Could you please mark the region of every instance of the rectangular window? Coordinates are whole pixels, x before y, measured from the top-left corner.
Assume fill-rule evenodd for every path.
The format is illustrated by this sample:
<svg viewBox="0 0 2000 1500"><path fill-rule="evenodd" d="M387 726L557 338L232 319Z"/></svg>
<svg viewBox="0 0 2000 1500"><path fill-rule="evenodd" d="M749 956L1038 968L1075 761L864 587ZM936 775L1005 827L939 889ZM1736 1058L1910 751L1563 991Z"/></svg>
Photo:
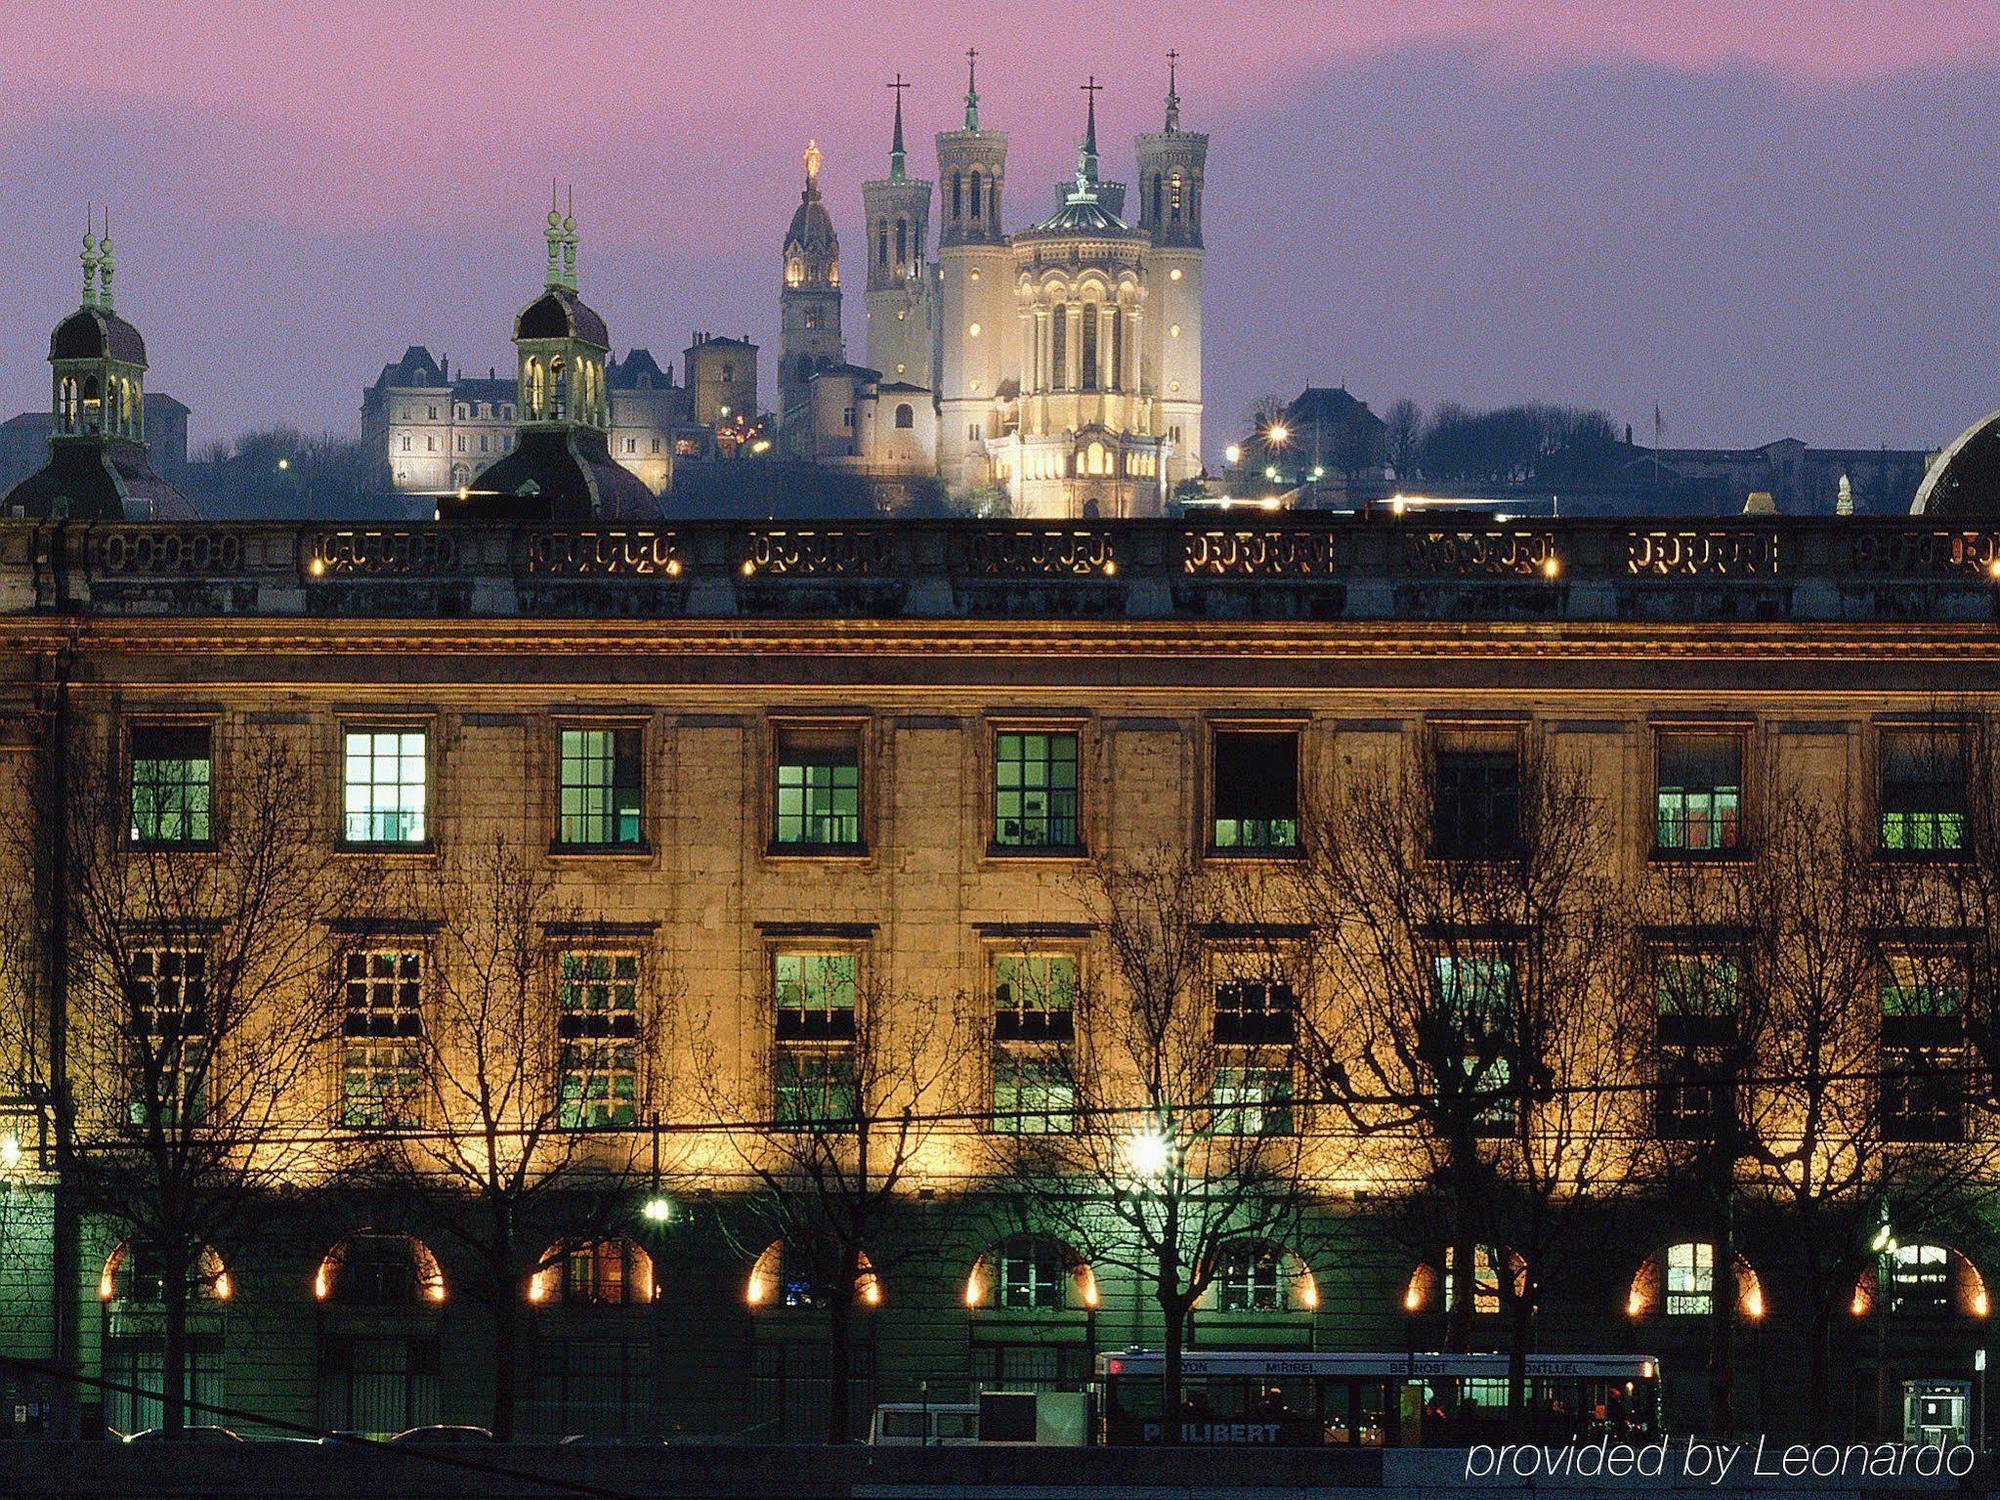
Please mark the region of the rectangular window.
<svg viewBox="0 0 2000 1500"><path fill-rule="evenodd" d="M344 841L351 844L421 844L426 838L427 732L421 729L347 730L344 739Z"/></svg>
<svg viewBox="0 0 2000 1500"><path fill-rule="evenodd" d="M854 1054L850 1047L832 1048L786 1047L778 1049L774 1085L774 1118L780 1125L795 1128L836 1127L852 1126L859 1114L859 1097Z"/></svg>
<svg viewBox="0 0 2000 1500"><path fill-rule="evenodd" d="M1964 1015L1968 971L1964 953L1943 950L1902 952L1888 955L1881 991L1881 1103L1883 1135L1898 1142L1950 1142L1964 1139L1970 1080L1964 1077L1967 1055Z"/></svg>
<svg viewBox="0 0 2000 1500"><path fill-rule="evenodd" d="M1265 978L1234 978L1218 984L1215 994L1215 1040L1218 1045L1290 1046L1295 1038L1295 1005L1292 990L1284 981Z"/></svg>
<svg viewBox="0 0 2000 1500"><path fill-rule="evenodd" d="M1742 736L1731 733L1661 733L1656 744L1656 847L1663 851L1711 853L1737 849L1741 844Z"/></svg>
<svg viewBox="0 0 2000 1500"><path fill-rule="evenodd" d="M1899 1245L1889 1258L1889 1307L1892 1314L1939 1315L1949 1310L1950 1256L1946 1247L1933 1244Z"/></svg>
<svg viewBox="0 0 2000 1500"><path fill-rule="evenodd" d="M639 957L636 953L586 951L561 953L558 963L558 1033L561 1071L559 1121L564 1128L636 1125L638 1118L637 1079Z"/></svg>
<svg viewBox="0 0 2000 1500"><path fill-rule="evenodd" d="M1437 956L1432 967L1439 1017L1456 1037L1461 1056L1460 1075L1452 1084L1473 1109L1475 1126L1483 1133L1503 1135L1511 1131L1515 1116L1511 1088L1511 1025L1515 1001L1513 960L1505 955Z"/></svg>
<svg viewBox="0 0 2000 1500"><path fill-rule="evenodd" d="M564 729L559 732L559 805L558 844L575 847L637 846L642 842L641 780L643 730L636 728Z"/></svg>
<svg viewBox="0 0 2000 1500"><path fill-rule="evenodd" d="M1672 1245L1667 1249L1666 1313L1671 1316L1707 1316L1712 1310L1714 1286L1713 1246L1705 1242L1685 1242Z"/></svg>
<svg viewBox="0 0 2000 1500"><path fill-rule="evenodd" d="M1740 959L1728 954L1663 950L1654 957L1657 1023L1657 1058L1656 1133L1664 1140L1712 1140L1737 1110L1738 1012L1741 972Z"/></svg>
<svg viewBox="0 0 2000 1500"><path fill-rule="evenodd" d="M1883 730L1880 737L1880 842L1883 852L1929 856L1962 851L1967 845L1967 802L1962 737L1947 727Z"/></svg>
<svg viewBox="0 0 2000 1500"><path fill-rule="evenodd" d="M776 1008L776 1035L779 1042L811 1041L851 1042L855 1039L856 957L852 952L785 952L774 954L773 965Z"/></svg>
<svg viewBox="0 0 2000 1500"><path fill-rule="evenodd" d="M859 734L853 729L786 728L778 731L776 739L774 843L781 848L858 851L862 847Z"/></svg>
<svg viewBox="0 0 2000 1500"><path fill-rule="evenodd" d="M1292 1134L1292 1072L1289 1064L1278 1065L1218 1066L1210 1086L1213 1129L1219 1135L1252 1136L1279 1136Z"/></svg>
<svg viewBox="0 0 2000 1500"><path fill-rule="evenodd" d="M1000 848L1074 850L1081 847L1078 813L1078 735L1072 732L1004 732L996 735L994 844Z"/></svg>
<svg viewBox="0 0 2000 1500"><path fill-rule="evenodd" d="M210 840L210 792L212 771L208 728L199 726L140 726L131 731L131 840L143 844L201 844Z"/></svg>
<svg viewBox="0 0 2000 1500"><path fill-rule="evenodd" d="M421 953L395 950L364 950L347 953L344 962L344 1013L342 1025L343 1126L360 1129L412 1127L419 1123L418 1101L421 1082Z"/></svg>
<svg viewBox="0 0 2000 1500"><path fill-rule="evenodd" d="M1281 1252L1269 1244L1247 1245L1240 1242L1225 1249L1216 1279L1216 1307L1221 1312L1277 1312L1283 1310Z"/></svg>
<svg viewBox="0 0 2000 1500"><path fill-rule="evenodd" d="M1435 751L1433 799L1433 853L1446 859L1486 859L1515 857L1519 852L1520 744L1517 735L1506 731L1458 732L1440 735Z"/></svg>
<svg viewBox="0 0 2000 1500"><path fill-rule="evenodd" d="M1500 1281L1495 1252L1491 1246L1481 1244L1474 1249L1471 1281L1473 1310L1476 1315L1495 1315L1501 1310ZM1448 1313L1456 1306L1457 1296L1455 1270L1457 1257L1455 1247L1448 1245L1444 1248L1442 1283L1444 1308Z"/></svg>
<svg viewBox="0 0 2000 1500"><path fill-rule="evenodd" d="M623 441L625 454L629 456L635 454L637 450L637 446L636 439L628 436Z"/></svg>
<svg viewBox="0 0 2000 1500"><path fill-rule="evenodd" d="M1251 732L1217 731L1213 737L1213 765L1211 846L1220 852L1293 852L1298 846L1298 735L1294 732Z"/></svg>
<svg viewBox="0 0 2000 1500"><path fill-rule="evenodd" d="M1001 1042L1066 1042L1073 1039L1073 1015L1077 986L1078 962L1072 954L1030 955L1000 955L994 959L995 1039Z"/></svg>
<svg viewBox="0 0 2000 1500"><path fill-rule="evenodd" d="M206 1117L209 1085L206 1023L205 954L199 950L163 947L141 949L132 954L126 988L132 1014L129 1125L145 1130L156 1124L167 1130L201 1124Z"/></svg>
<svg viewBox="0 0 2000 1500"><path fill-rule="evenodd" d="M1075 1099L1073 1082L1058 1061L1031 1049L1023 1051L1002 1050L994 1060L993 1131L1012 1134L1065 1134L1072 1130Z"/></svg>

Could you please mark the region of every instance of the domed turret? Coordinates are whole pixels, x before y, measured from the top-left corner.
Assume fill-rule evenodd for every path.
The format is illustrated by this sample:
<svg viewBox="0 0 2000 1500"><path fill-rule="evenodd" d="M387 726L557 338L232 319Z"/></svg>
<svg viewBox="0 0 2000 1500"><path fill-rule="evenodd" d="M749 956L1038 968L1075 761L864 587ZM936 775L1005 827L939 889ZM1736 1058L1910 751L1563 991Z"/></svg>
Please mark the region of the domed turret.
<svg viewBox="0 0 2000 1500"><path fill-rule="evenodd" d="M13 516L113 520L196 519L196 513L181 494L151 470L144 435L143 378L148 363L144 341L135 327L117 314L113 305L114 254L108 230L100 240L88 224L82 250L84 285L81 305L58 324L51 335L52 414L49 463L14 487L0 504L0 513Z"/></svg>
<svg viewBox="0 0 2000 1500"><path fill-rule="evenodd" d="M822 157L815 141L809 141L804 154L805 185L783 242L783 285L780 298L779 400L781 426L804 408L812 375L844 363L838 238L820 192L819 173Z"/></svg>
<svg viewBox="0 0 2000 1500"><path fill-rule="evenodd" d="M439 505L445 519L578 521L656 517L657 501L645 484L611 458L606 439L607 410L606 371L611 342L604 320L578 295L576 275L577 234L573 215L551 206L545 231L548 259L544 290L515 317L514 339L519 355L517 438L513 450L480 473L472 484Z"/></svg>

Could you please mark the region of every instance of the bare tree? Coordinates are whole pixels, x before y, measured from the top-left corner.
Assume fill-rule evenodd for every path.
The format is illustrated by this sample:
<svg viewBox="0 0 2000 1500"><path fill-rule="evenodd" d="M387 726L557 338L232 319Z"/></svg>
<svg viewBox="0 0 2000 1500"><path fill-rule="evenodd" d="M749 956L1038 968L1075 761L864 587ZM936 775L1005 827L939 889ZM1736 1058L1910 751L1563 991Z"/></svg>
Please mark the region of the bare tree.
<svg viewBox="0 0 2000 1500"><path fill-rule="evenodd" d="M439 1221L476 1267L471 1291L493 1322L493 1432L511 1438L517 1421L520 1329L528 1283L574 1250L612 1237L634 1222L636 1191L658 1171L642 1128L653 1116L674 983L639 943L606 936L560 893L547 863L530 858L503 834L421 879L415 908L438 914L415 1057L413 1110L392 1100L375 1124L415 1126L386 1135L397 1182L443 1203Z"/></svg>
<svg viewBox="0 0 2000 1500"><path fill-rule="evenodd" d="M1510 1316L1516 1405L1535 1313L1595 1232L1601 1207L1626 1181L1630 1102L1604 1085L1631 1059L1635 1044L1626 961L1630 895L1621 886L1607 826L1583 768L1548 750L1523 762L1519 741L1503 728L1443 749L1436 742L1315 789L1313 825L1330 830L1295 867L1289 898L1300 925L1314 936L1310 975L1327 993L1303 1011L1312 1021L1303 1040L1313 1083L1361 1139L1367 1168L1384 1186L1388 1221L1444 1285L1446 1348L1466 1350L1480 1296L1497 1294Z"/></svg>
<svg viewBox="0 0 2000 1500"><path fill-rule="evenodd" d="M319 1143L330 1120L323 1071L333 1028L329 922L343 911L354 882L313 816L319 784L302 749L271 732L242 727L214 748L209 725L157 725L140 730L112 711L68 743L61 805L36 805L26 824L55 825L59 878L20 885L6 950L13 1066L22 1091L51 1102L67 1146L61 1164L76 1208L122 1233L124 1285L157 1289L161 1314L163 1427L175 1434L186 1426L190 1301L228 1295L225 1267L254 1239L276 1203L329 1185L329 1165ZM37 952L54 906L63 952ZM227 767L227 785L211 787L211 769ZM52 780L41 777L33 795L46 800Z"/></svg>
<svg viewBox="0 0 2000 1500"><path fill-rule="evenodd" d="M1246 921L1236 893L1208 880L1187 855L1158 854L1100 868L1083 890L1109 958L1102 975L1075 986L1071 1024L1056 1028L1041 1050L1043 1110L997 1120L988 1144L1031 1229L1059 1236L1098 1267L1120 1269L1151 1294L1163 1327L1162 1437L1169 1444L1181 1441L1183 1353L1193 1310L1234 1252L1272 1244L1298 1253L1306 1226L1306 1154L1293 1084L1296 1006L1270 949L1280 938L1264 925Z"/></svg>
<svg viewBox="0 0 2000 1500"><path fill-rule="evenodd" d="M1416 402L1408 398L1400 398L1390 405L1384 415L1387 457L1399 483L1407 484L1416 475L1423 432L1423 412Z"/></svg>
<svg viewBox="0 0 2000 1500"><path fill-rule="evenodd" d="M874 1307L905 1266L933 1272L951 1235L955 1198L911 1206L919 1172L936 1165L954 1114L962 1116L974 1037L964 997L904 993L873 981L850 950L781 955L770 1002L744 1034L730 1040L718 1016L693 1017L687 1031L693 1093L747 1186L742 1201L722 1225L745 1258L757 1262L752 1305L771 1299L824 1311L828 1335L827 1442L846 1443L854 1436L852 1373L858 1310ZM769 1267L761 1258L775 1246L781 1264Z"/></svg>

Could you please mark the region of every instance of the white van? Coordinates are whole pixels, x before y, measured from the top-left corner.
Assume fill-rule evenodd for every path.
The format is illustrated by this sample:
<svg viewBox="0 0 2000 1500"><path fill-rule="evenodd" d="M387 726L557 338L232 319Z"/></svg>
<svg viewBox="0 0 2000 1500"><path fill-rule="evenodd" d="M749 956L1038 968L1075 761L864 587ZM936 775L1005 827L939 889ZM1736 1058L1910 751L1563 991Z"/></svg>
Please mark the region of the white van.
<svg viewBox="0 0 2000 1500"><path fill-rule="evenodd" d="M974 1403L930 1403L899 1402L879 1404L873 1415L868 1442L877 1446L969 1446L977 1443L979 1434L979 1406Z"/></svg>

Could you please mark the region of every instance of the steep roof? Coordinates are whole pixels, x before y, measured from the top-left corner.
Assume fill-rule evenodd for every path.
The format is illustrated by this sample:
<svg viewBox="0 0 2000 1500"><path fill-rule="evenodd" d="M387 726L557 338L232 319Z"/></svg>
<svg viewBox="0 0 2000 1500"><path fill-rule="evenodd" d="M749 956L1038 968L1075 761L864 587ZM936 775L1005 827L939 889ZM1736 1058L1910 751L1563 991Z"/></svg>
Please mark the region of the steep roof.
<svg viewBox="0 0 2000 1500"><path fill-rule="evenodd" d="M60 322L52 333L49 358L53 360L110 358L143 366L146 362L145 345L136 328L108 308L94 305L80 308Z"/></svg>
<svg viewBox="0 0 2000 1500"><path fill-rule="evenodd" d="M515 340L540 339L572 339L609 351L608 328L600 315L587 305L574 290L564 286L549 286L516 317Z"/></svg>

